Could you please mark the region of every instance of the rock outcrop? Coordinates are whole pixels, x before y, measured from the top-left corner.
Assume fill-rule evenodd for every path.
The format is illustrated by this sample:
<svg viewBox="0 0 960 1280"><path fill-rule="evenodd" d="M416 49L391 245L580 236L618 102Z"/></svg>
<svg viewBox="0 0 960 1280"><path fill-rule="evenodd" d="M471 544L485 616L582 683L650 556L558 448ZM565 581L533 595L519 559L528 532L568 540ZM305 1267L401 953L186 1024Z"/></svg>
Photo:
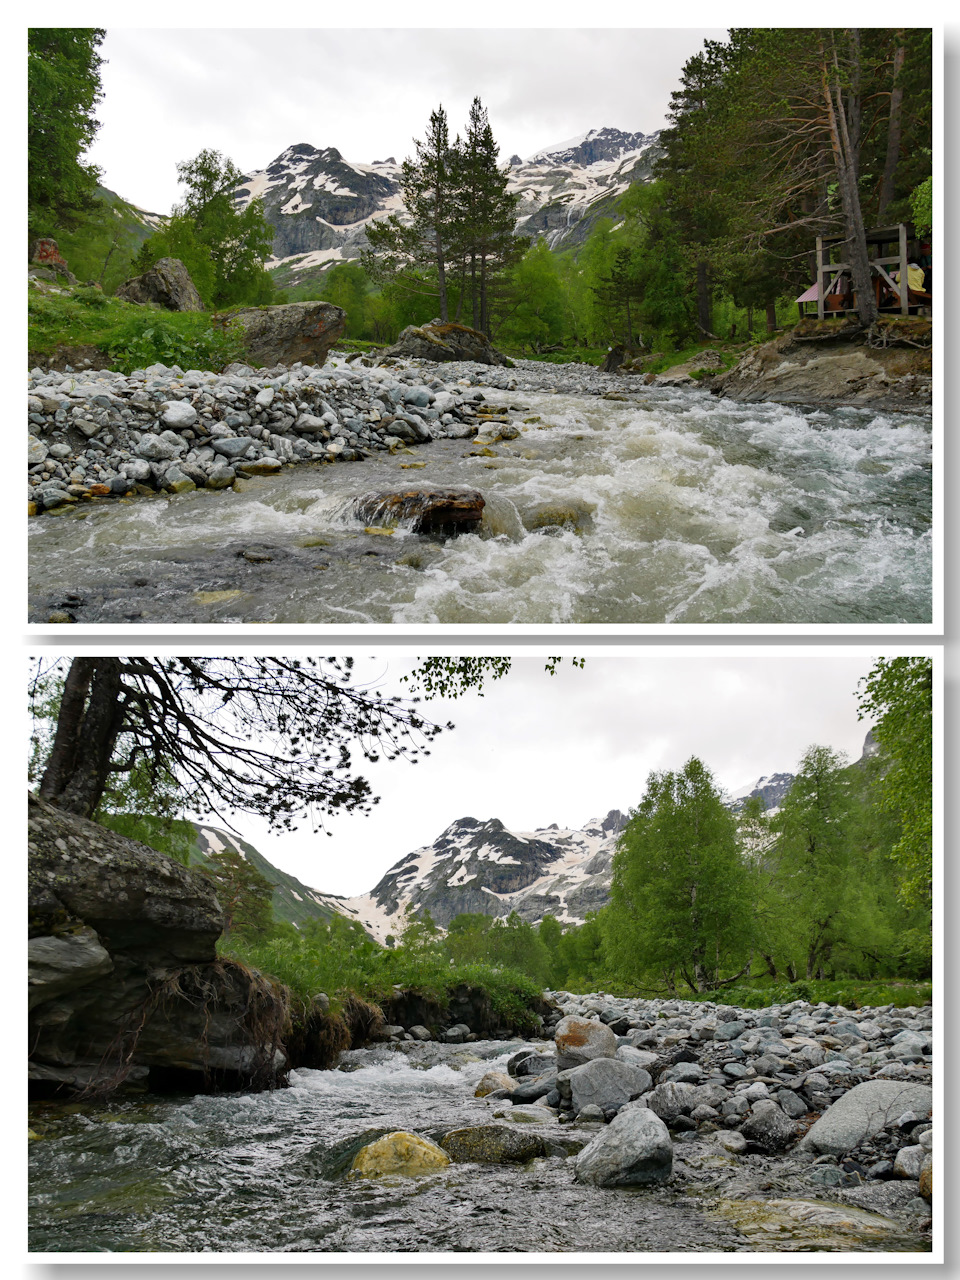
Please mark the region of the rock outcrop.
<svg viewBox="0 0 960 1280"><path fill-rule="evenodd" d="M225 328L241 330L248 358L264 366L301 364L321 367L335 342L343 335L346 325L346 312L329 302L307 301L272 306L243 308L230 314L223 322Z"/></svg>
<svg viewBox="0 0 960 1280"><path fill-rule="evenodd" d="M142 304L154 303L170 311L203 311L203 303L184 263L178 259L166 257L160 259L146 272L125 282L117 291L117 297L127 301Z"/></svg>
<svg viewBox="0 0 960 1280"><path fill-rule="evenodd" d="M454 323L443 323L438 319L422 326L409 326L403 330L394 344L380 353L380 358L423 359L433 361L471 361L482 364L507 366L509 362L507 357L493 347L486 335L470 327Z"/></svg>
<svg viewBox="0 0 960 1280"><path fill-rule="evenodd" d="M222 913L211 882L165 855L32 797L29 801L29 903L30 1081L36 1093L89 1089L103 1093L126 1081L148 1083L153 1090L174 1087L194 1092L209 1086L252 1088L274 1083L286 1062L279 1043L285 1005L283 991L238 964L217 959L215 944L222 928Z"/></svg>
<svg viewBox="0 0 960 1280"><path fill-rule="evenodd" d="M721 396L744 402L876 407L899 412L928 411L932 401L930 321L910 318L893 320L884 318L867 334L856 321L805 321L792 330L746 354L733 368L713 379L710 390Z"/></svg>

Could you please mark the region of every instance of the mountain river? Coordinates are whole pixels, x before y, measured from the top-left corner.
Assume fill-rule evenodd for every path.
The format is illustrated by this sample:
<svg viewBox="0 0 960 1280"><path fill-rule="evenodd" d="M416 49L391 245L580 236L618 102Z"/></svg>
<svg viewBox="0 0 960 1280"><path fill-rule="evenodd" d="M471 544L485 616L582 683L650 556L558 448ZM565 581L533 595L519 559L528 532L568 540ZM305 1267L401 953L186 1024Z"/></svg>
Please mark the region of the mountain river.
<svg viewBox="0 0 960 1280"><path fill-rule="evenodd" d="M503 1068L520 1043L482 1041L468 1045L410 1045L407 1053L384 1047L344 1053L340 1071L295 1070L289 1088L270 1093L189 1097L150 1095L107 1103L38 1103L31 1107L30 1244L31 1252L270 1253L541 1253L918 1252L930 1249L906 1224L858 1208L808 1181L784 1157L731 1156L713 1141L677 1133L673 1177L661 1187L611 1190L577 1184L570 1152L508 1165L457 1163L419 1177L360 1178L347 1172L359 1135L406 1128L434 1138L455 1127L485 1123L523 1124L547 1137L583 1145L599 1132L598 1124L558 1125L552 1112L472 1096L485 1071Z"/></svg>
<svg viewBox="0 0 960 1280"><path fill-rule="evenodd" d="M241 489L106 502L31 520L31 621L46 622L53 611L66 610L80 623L479 624L893 624L931 621L931 423L929 417L850 408L820 410L719 400L704 389L641 388L620 400L574 394L484 389L485 400L510 411L521 437L483 448L474 441L446 439L348 464L304 465L242 482ZM450 485L478 489L487 500L481 531L441 541L400 528L368 532L351 512L355 497L383 488Z"/></svg>

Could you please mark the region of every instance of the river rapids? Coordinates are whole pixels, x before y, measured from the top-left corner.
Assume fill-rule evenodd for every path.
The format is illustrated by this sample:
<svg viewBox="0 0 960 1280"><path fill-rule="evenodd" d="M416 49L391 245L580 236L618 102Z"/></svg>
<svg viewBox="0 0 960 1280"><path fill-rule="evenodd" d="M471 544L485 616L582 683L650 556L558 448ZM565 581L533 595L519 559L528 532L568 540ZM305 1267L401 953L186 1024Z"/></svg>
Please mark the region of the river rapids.
<svg viewBox="0 0 960 1280"><path fill-rule="evenodd" d="M496 624L912 624L931 622L931 422L927 417L857 408L819 409L719 400L705 390L649 387L622 398L484 388L485 400L510 412L520 438L483 447L471 440L444 440L340 465L304 465L242 482L241 492L201 490L181 495L106 502L32 520L30 541L31 621L43 622L64 609L79 623L306 624ZM480 490L486 501L481 530L442 540L399 527L369 531L352 512L357 496L397 487L450 486Z"/></svg>

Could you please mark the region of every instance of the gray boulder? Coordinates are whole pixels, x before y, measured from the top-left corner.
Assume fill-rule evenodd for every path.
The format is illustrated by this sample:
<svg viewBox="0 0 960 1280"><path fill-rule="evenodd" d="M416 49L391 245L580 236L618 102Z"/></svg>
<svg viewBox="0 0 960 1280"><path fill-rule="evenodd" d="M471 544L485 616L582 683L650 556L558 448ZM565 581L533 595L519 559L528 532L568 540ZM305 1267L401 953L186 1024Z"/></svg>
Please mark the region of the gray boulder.
<svg viewBox="0 0 960 1280"><path fill-rule="evenodd" d="M557 1078L557 1086L562 1098L569 1098L573 1112L580 1114L587 1106L597 1106L604 1112L622 1107L625 1103L648 1091L653 1083L647 1071L614 1058L597 1058L579 1067L560 1073Z"/></svg>
<svg viewBox="0 0 960 1280"><path fill-rule="evenodd" d="M566 1016L558 1023L554 1033L557 1053L557 1069L563 1071L580 1066L596 1058L616 1058L618 1043L616 1035L603 1023L574 1016Z"/></svg>
<svg viewBox="0 0 960 1280"><path fill-rule="evenodd" d="M668 1122L683 1114L687 1114L696 1106L706 1101L706 1097L699 1097L697 1091L698 1087L688 1083L664 1082L645 1095L645 1105L664 1121Z"/></svg>
<svg viewBox="0 0 960 1280"><path fill-rule="evenodd" d="M912 1110L925 1117L932 1109L932 1089L926 1085L899 1081L874 1079L856 1085L830 1106L805 1135L799 1145L803 1149L825 1154L841 1155L851 1150L864 1139L878 1133L907 1110Z"/></svg>
<svg viewBox="0 0 960 1280"><path fill-rule="evenodd" d="M497 1164L522 1163L544 1154L544 1144L542 1136L510 1125L478 1125L452 1130L440 1139L440 1145L453 1161Z"/></svg>
<svg viewBox="0 0 960 1280"><path fill-rule="evenodd" d="M212 882L164 854L30 796L28 823L28 895L30 947L30 1081L40 1090L92 1087L107 1092L127 1079L144 1079L156 1071L177 1071L179 1089L204 1088L211 1072L221 1072L224 1087L254 1088L274 1084L286 1061L279 1046L286 1006L268 981L233 961L217 958L215 946L223 918Z"/></svg>
<svg viewBox="0 0 960 1280"><path fill-rule="evenodd" d="M663 1121L650 1110L643 1107L631 1107L620 1112L611 1122L576 1158L575 1177L577 1181L604 1187L647 1185L665 1182L672 1172L673 1149L670 1135Z"/></svg>
<svg viewBox="0 0 960 1280"><path fill-rule="evenodd" d="M751 1113L740 1127L740 1132L748 1141L753 1143L767 1153L773 1153L784 1149L793 1141L797 1134L796 1126L773 1100L763 1099L755 1103Z"/></svg>
<svg viewBox="0 0 960 1280"><path fill-rule="evenodd" d="M256 308L244 308L230 314L223 322L223 327L240 332L249 358L265 366L302 364L322 366L330 349L343 334L346 324L346 312L328 302L311 301Z"/></svg>
<svg viewBox="0 0 960 1280"><path fill-rule="evenodd" d="M95 930L84 927L80 927L61 936L42 936L31 939L28 944L28 976L29 1008L83 986L112 971L114 964L109 954L101 944Z"/></svg>
<svg viewBox="0 0 960 1280"><path fill-rule="evenodd" d="M125 282L117 291L117 298L136 303L155 303L168 310L177 311L203 311L203 303L183 262L178 259L167 257L161 259L146 272Z"/></svg>

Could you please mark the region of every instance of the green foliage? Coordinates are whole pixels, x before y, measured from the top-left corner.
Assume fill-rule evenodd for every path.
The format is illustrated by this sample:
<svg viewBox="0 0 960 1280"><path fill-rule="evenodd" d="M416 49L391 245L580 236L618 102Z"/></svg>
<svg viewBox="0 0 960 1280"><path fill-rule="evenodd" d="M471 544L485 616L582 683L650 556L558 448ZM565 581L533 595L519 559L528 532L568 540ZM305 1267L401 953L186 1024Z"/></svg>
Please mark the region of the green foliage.
<svg viewBox="0 0 960 1280"><path fill-rule="evenodd" d="M799 1000L815 1005L821 1002L834 1006L839 1005L849 1009L876 1008L891 1005L897 1008L922 1007L932 1002L932 989L929 983L918 984L895 982L862 982L847 979L840 981L798 981L794 983L773 983L761 980L748 986L732 986L716 993L706 993L693 999L710 999L720 1004L755 1009L786 1004Z"/></svg>
<svg viewBox="0 0 960 1280"><path fill-rule="evenodd" d="M932 203L933 199L933 179L930 175L912 191L909 198L911 217L919 234L930 234L933 227Z"/></svg>
<svg viewBox="0 0 960 1280"><path fill-rule="evenodd" d="M171 256L184 262L204 303L217 307L269 304L273 298L273 283L263 265L272 248L272 230L263 215L262 202L252 199L243 210L238 210L232 194L243 185L244 176L231 160L217 151L204 149L194 159L177 164L178 179L185 188L185 195L164 228L144 243L137 258L137 268L142 273L162 257Z"/></svg>
<svg viewBox="0 0 960 1280"><path fill-rule="evenodd" d="M105 294L112 295L123 282L135 274L135 259L141 245L151 235L151 231L135 208L107 189L97 187L97 200L88 217L74 230L59 229L57 233L58 245L72 272L79 280L99 283Z"/></svg>
<svg viewBox="0 0 960 1280"><path fill-rule="evenodd" d="M670 985L678 974L693 992L718 983L726 966L746 949L750 934L748 870L739 855L735 821L724 804L708 770L694 757L678 772L651 773L644 796L623 833L614 858L611 891L604 932L610 958L617 972L623 976L652 971L663 974Z"/></svg>
<svg viewBox="0 0 960 1280"><path fill-rule="evenodd" d="M544 240L538 240L531 245L519 262L509 270L496 309L498 339L526 351L540 352L544 347L560 343L564 337L566 313L563 286L555 258Z"/></svg>
<svg viewBox="0 0 960 1280"><path fill-rule="evenodd" d="M97 51L105 35L104 29L44 27L28 29L28 229L30 237L56 235L60 230L78 227L95 208L99 172L94 166L82 164L80 159L93 140L100 125L93 113L102 96L100 70L103 60Z"/></svg>
<svg viewBox="0 0 960 1280"><path fill-rule="evenodd" d="M141 309L138 314L133 314L111 334L107 348L114 368L124 373L156 363L190 369L219 371L233 361L248 361L241 335L228 329L221 329L213 324L211 318L202 313L144 313Z"/></svg>
<svg viewBox="0 0 960 1280"><path fill-rule="evenodd" d="M32 356L40 356L63 344L91 344L110 357L112 367L124 373L158 362L187 369L221 371L229 362L247 359L240 335L217 327L207 313L161 311L109 298L96 289L79 289L67 294L42 294L31 291L28 296L29 349Z"/></svg>
<svg viewBox="0 0 960 1280"><path fill-rule="evenodd" d="M880 782L881 805L899 819L902 833L892 852L900 872L900 896L907 905L929 904L932 893L932 663L928 657L880 658L865 680L859 699L859 716L876 718L874 734L889 765Z"/></svg>
<svg viewBox="0 0 960 1280"><path fill-rule="evenodd" d="M375 1004L391 998L397 985L444 1006L455 989L465 984L485 991L493 1007L508 1023L524 1034L535 1031L537 1024L531 1008L538 1001L542 985L522 973L484 963L467 961L452 963L444 948L417 935L412 946L403 943L393 949L378 947L356 922L334 916L328 923L310 922L299 935L288 926L261 938L233 937L224 945L229 954L285 983L304 1002L321 990L330 996L335 1010L345 1002L351 992Z"/></svg>
<svg viewBox="0 0 960 1280"><path fill-rule="evenodd" d="M271 900L273 884L236 850L228 847L206 854L200 873L212 881L224 916L224 933L228 938L257 938L268 932L273 922Z"/></svg>

